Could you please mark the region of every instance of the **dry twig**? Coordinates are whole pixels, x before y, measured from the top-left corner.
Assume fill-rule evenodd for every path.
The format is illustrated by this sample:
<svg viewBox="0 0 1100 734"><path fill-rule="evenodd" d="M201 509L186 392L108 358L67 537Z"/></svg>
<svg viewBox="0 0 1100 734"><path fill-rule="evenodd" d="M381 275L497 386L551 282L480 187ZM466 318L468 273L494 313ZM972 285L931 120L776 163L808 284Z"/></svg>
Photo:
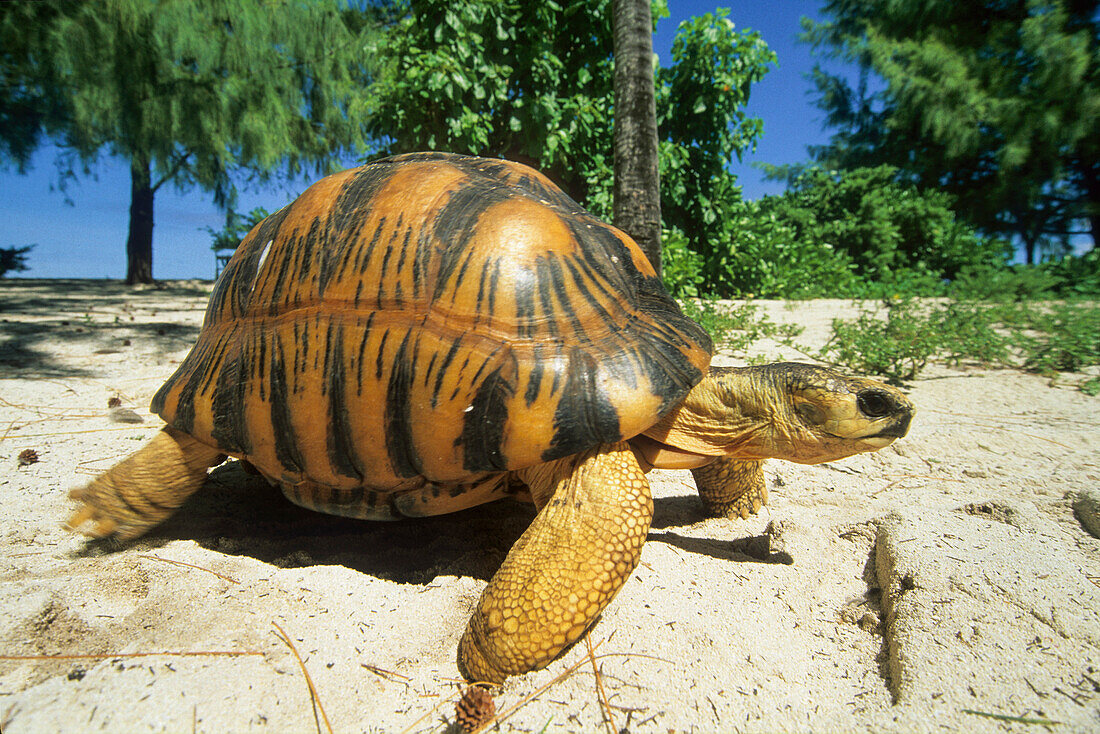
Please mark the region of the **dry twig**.
<svg viewBox="0 0 1100 734"><path fill-rule="evenodd" d="M297 649L294 645L289 636L278 623L272 621L272 625L276 628L278 635L282 640L290 649L295 657L306 680L308 688L314 708L314 716L318 731L320 731L320 723L317 719L317 715L318 709L324 722L329 734L333 734L333 730L311 677Z"/></svg>
<svg viewBox="0 0 1100 734"><path fill-rule="evenodd" d="M615 734L615 728L613 716L603 683L601 671L597 663L590 637L586 630L585 636L585 640L587 647L588 657L592 664L598 696L605 719L605 723L609 734Z"/></svg>
<svg viewBox="0 0 1100 734"><path fill-rule="evenodd" d="M52 655L48 654L30 655L0 655L0 660L46 661L57 660L93 660L125 658L155 657L160 656L179 657L202 656L264 656L263 651L159 651L157 652L120 653L84 654L60 654Z"/></svg>
<svg viewBox="0 0 1100 734"><path fill-rule="evenodd" d="M212 574L221 579L234 584L239 584L240 582L234 579L207 568L175 560L148 554L139 554L138 557L148 559L160 561L171 564L203 571Z"/></svg>

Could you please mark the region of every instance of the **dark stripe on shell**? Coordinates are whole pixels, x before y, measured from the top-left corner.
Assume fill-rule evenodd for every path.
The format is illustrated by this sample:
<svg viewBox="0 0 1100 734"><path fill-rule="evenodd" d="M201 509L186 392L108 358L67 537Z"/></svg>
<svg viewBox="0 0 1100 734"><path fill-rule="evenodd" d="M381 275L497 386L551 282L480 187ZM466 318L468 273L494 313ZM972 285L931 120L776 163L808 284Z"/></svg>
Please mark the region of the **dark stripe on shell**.
<svg viewBox="0 0 1100 734"><path fill-rule="evenodd" d="M282 341L276 336L273 344L269 374L271 427L275 443L274 447L277 460L284 469L293 472L303 472L304 462L298 448L298 438L295 433L290 412L290 391L287 384L286 363Z"/></svg>
<svg viewBox="0 0 1100 734"><path fill-rule="evenodd" d="M544 361L543 351L540 347L536 346L533 351L533 357L534 363L529 374L527 387L524 396L527 407L532 406L538 396L544 369Z"/></svg>
<svg viewBox="0 0 1100 734"><path fill-rule="evenodd" d="M599 443L612 443L621 439L618 414L598 384L596 378L598 365L592 356L578 348L573 348L570 352L565 382L554 417L554 432L550 446L542 455L543 460L548 461L577 453Z"/></svg>
<svg viewBox="0 0 1100 734"><path fill-rule="evenodd" d="M434 410L438 405L438 398L442 383L445 376L450 365L458 351L462 341L461 337L453 340L452 344L438 370L432 392L431 403Z"/></svg>
<svg viewBox="0 0 1100 734"><path fill-rule="evenodd" d="M240 454L251 453L252 447L244 421L244 410L249 382L245 373L246 362L243 353L243 346L235 338L221 346L229 355L222 364L212 398L212 425L211 436L219 448L225 451Z"/></svg>
<svg viewBox="0 0 1100 734"><path fill-rule="evenodd" d="M347 382L346 370L344 360L343 328L330 328L329 337L326 352L326 362L329 354L334 355L331 363L326 365L324 373L325 385L328 401L329 418L327 424L327 439L326 444L328 460L334 472L361 480L364 473L356 461L358 456L354 441L354 432L348 409Z"/></svg>
<svg viewBox="0 0 1100 734"><path fill-rule="evenodd" d="M502 449L504 430L508 420L507 405L514 392L514 387L502 377L501 368L498 367L486 375L464 417L462 431L455 444L463 448L464 468L470 471L504 470L508 468Z"/></svg>
<svg viewBox="0 0 1100 734"><path fill-rule="evenodd" d="M407 332L394 358L387 388L384 410L385 432L385 442L387 453L396 476L401 477L412 477L421 473L421 462L415 447L410 406L410 393L416 369L416 347L412 348L413 355L409 355L410 338L411 332Z"/></svg>

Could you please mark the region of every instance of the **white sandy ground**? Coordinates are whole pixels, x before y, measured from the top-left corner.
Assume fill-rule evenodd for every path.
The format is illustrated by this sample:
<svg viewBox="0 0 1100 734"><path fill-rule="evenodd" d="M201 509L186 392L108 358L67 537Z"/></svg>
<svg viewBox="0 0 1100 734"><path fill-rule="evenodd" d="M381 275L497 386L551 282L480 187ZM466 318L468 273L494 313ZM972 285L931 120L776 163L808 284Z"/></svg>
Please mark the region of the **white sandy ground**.
<svg viewBox="0 0 1100 734"><path fill-rule="evenodd" d="M687 472L654 472L655 520L640 565L591 633L616 729L633 732L792 731L1100 731L1100 544L1074 515L1074 498L1100 490L1100 400L1073 389L1074 375L1054 386L1038 375L966 367L930 369L909 391L919 410L909 437L884 451L817 467L770 462L771 506L750 521L705 518ZM447 517L390 524L360 522L309 513L230 463L213 470L207 486L162 528L125 547L88 543L59 528L71 505L65 493L132 451L161 425L146 409L151 395L188 351L199 329L209 283L183 282L137 293L109 281L0 281L0 623L0 729L4 732L306 732L319 730L306 679L274 625L284 628L304 662L334 731L453 731L457 642L479 592L533 514L523 506L502 503ZM499 726L503 731L606 731L591 664L583 642L543 671L512 679L495 696L502 712L537 694ZM812 348L824 342L831 317L855 313L850 302L764 303L772 318L807 325L801 340ZM145 419L141 425L111 422L106 403L113 395ZM20 468L16 457L26 448L38 451L39 462ZM774 345L760 346L769 358L798 356ZM1059 723L1007 722L991 715ZM238 655L166 654L235 651Z"/></svg>

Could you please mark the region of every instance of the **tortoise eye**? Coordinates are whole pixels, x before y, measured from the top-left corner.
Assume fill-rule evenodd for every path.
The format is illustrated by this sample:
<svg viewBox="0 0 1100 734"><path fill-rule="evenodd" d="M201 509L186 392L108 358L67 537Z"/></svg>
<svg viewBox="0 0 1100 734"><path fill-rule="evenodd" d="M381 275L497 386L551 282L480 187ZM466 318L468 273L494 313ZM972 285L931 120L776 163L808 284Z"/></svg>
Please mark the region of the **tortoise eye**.
<svg viewBox="0 0 1100 734"><path fill-rule="evenodd" d="M888 415L891 411L893 406L890 400L882 392L871 390L867 390L858 394L857 399L857 406L861 413L870 418L879 418Z"/></svg>

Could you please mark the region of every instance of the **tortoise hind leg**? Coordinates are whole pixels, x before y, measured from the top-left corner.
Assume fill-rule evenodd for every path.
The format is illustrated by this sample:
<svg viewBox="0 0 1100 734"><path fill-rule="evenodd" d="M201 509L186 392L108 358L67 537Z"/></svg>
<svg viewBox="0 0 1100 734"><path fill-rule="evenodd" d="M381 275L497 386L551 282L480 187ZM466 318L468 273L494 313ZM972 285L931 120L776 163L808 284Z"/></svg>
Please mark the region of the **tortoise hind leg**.
<svg viewBox="0 0 1100 734"><path fill-rule="evenodd" d="M529 487L540 513L514 546L486 588L459 645L458 669L467 680L501 683L506 676L541 668L551 662L564 648L578 639L606 606L636 566L652 519L653 506L647 479L628 443L618 443L516 472Z"/></svg>
<svg viewBox="0 0 1100 734"><path fill-rule="evenodd" d="M207 475L207 469L224 461L224 455L189 436L166 426L148 443L84 487L71 492L70 497L82 503L64 525L74 532L90 520L94 523L85 533L94 537L114 536L121 540L137 537L169 517L187 498L201 487Z"/></svg>
<svg viewBox="0 0 1100 734"><path fill-rule="evenodd" d="M706 511L713 516L747 518L751 514L756 514L768 501L768 492L764 474L762 460L744 460L722 457L708 464L691 470Z"/></svg>

